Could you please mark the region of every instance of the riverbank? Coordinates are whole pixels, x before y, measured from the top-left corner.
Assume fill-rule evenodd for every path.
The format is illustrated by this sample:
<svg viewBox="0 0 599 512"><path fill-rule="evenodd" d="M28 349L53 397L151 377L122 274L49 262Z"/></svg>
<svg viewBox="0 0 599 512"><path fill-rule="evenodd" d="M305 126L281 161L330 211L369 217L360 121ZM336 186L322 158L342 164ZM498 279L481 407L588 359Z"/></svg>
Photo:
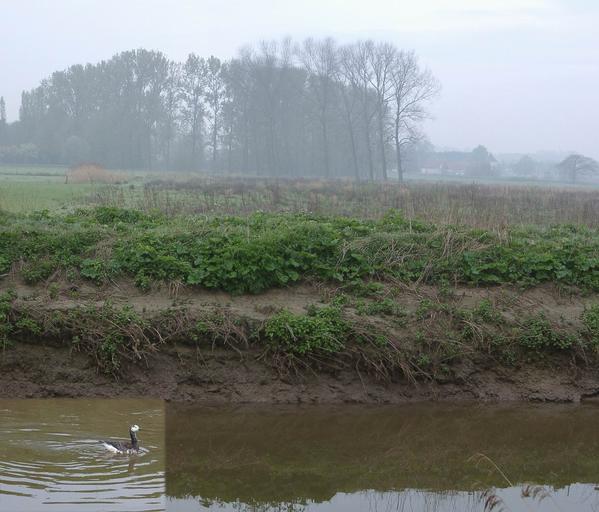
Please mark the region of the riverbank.
<svg viewBox="0 0 599 512"><path fill-rule="evenodd" d="M374 219L295 212L257 212L244 216L169 215L164 212L99 207L61 212L43 211L20 215L0 213L0 335L2 396L143 396L211 402L396 402L427 399L532 400L576 401L599 393L599 230L581 225L508 226L485 229L415 221L394 210Z"/></svg>
<svg viewBox="0 0 599 512"><path fill-rule="evenodd" d="M20 344L0 356L0 398L94 397L101 398L134 397L157 398L176 401L190 401L207 404L232 404L253 403L276 404L397 404L430 400L439 401L504 401L575 402L591 400L599 395L599 369L553 367L547 368L531 367L518 369L494 368L479 369L469 365L464 366L460 375L448 382L427 381L416 384L403 381L386 383L349 371L315 374L310 372L294 378L282 378L277 372L260 362L258 350L240 353L218 350L201 353L187 347L173 347L151 356L142 364L127 365L125 374L117 380L98 372L87 356L71 352L67 347L33 344Z"/></svg>
<svg viewBox="0 0 599 512"><path fill-rule="evenodd" d="M547 285L524 289L509 286L481 288L458 286L448 290L434 286L371 282L361 290L345 291L333 285L307 284L272 290L256 295L233 295L187 287L159 286L144 292L126 280L99 287L90 283L54 282L54 286L27 285L16 276L4 280L4 329L10 331L0 355L0 397L150 397L206 403L396 403L426 400L533 401L577 402L599 396L599 366L593 342L593 310L599 298L593 293Z"/></svg>

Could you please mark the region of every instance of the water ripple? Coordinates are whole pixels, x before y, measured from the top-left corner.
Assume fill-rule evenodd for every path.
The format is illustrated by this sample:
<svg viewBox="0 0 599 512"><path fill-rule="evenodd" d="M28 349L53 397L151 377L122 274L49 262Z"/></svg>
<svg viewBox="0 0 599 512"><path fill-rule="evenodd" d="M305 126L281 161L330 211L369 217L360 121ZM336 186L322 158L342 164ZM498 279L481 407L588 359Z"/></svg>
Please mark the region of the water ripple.
<svg viewBox="0 0 599 512"><path fill-rule="evenodd" d="M21 511L80 511L93 510L144 511L164 510L164 494L163 411L156 401L111 400L0 400L0 510ZM141 450L139 454L130 456L108 454L97 440L105 438L118 439L123 437L128 425L135 422L143 426L140 435Z"/></svg>

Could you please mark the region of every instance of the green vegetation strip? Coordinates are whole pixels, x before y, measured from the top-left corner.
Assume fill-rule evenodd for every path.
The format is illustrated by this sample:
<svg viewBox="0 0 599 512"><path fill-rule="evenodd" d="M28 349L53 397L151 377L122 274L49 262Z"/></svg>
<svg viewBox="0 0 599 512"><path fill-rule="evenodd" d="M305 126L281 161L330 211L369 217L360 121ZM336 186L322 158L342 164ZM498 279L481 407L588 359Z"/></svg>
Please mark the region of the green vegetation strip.
<svg viewBox="0 0 599 512"><path fill-rule="evenodd" d="M302 214L257 213L247 217L168 217L112 207L101 207L68 214L37 213L28 215L0 214L0 275L15 271L28 283L33 284L60 275L70 280L85 279L101 284L117 277L131 277L140 288L148 288L155 282L176 282L234 293L256 293L309 278L342 283L355 283L367 277L426 283L459 283L473 285L511 284L528 286L548 282L577 286L594 291L599 290L599 231L589 228L567 225L544 228L514 229L500 235L488 231L448 226L441 227L421 222L409 221L393 210L379 220L360 220L351 218Z"/></svg>

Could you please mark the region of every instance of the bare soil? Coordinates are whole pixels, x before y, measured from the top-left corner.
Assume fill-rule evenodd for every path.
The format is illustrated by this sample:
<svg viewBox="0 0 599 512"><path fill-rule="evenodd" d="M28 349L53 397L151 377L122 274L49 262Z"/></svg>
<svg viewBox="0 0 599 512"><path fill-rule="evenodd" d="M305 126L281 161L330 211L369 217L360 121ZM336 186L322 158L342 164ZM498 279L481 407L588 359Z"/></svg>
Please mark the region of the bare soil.
<svg viewBox="0 0 599 512"><path fill-rule="evenodd" d="M575 366L567 360L544 366L531 364L513 368L495 367L470 361L460 364L446 382L424 380L414 383L399 379L394 382L384 382L355 371L321 372L306 371L301 374L283 375L260 357L261 351L256 348L237 350L218 348L199 349L183 342L168 344L140 361L126 363L119 379L100 373L91 357L59 343L33 341L13 343L0 353L0 397L148 397L209 403L395 403L426 400L533 401L579 401L599 397L599 368ZM178 304L199 309L217 304L226 306L240 316L262 320L283 307L299 313L309 305L325 300L334 290L320 286L305 285L281 290L275 290L256 296L232 296L222 293L192 291L184 288L159 289L144 294L125 282L101 289L90 286L70 287L62 284L58 294L43 288L31 288L19 283L3 283L2 287L16 289L21 300L50 309L63 309L91 302L101 303L108 299L115 303L129 303L141 312L155 313ZM586 305L598 299L550 287L542 287L525 291L504 288L484 289L465 288L456 290L454 300L465 306L472 305L486 297L504 308L504 315L515 315L542 310L548 317L575 325ZM438 291L431 288L405 288L396 298L408 310L414 311L422 297L435 297Z"/></svg>
<svg viewBox="0 0 599 512"><path fill-rule="evenodd" d="M187 346L172 346L151 356L142 364L129 364L119 380L100 373L89 357L60 346L21 343L0 354L0 397L24 398L39 397L147 397L208 403L366 403L391 404L427 400L525 401L577 402L599 396L599 370L567 368L530 368L508 371L489 368L464 367L459 377L450 382L386 383L348 371L333 375L309 373L284 379L272 368L258 360L259 351L237 352L222 349L200 352Z"/></svg>

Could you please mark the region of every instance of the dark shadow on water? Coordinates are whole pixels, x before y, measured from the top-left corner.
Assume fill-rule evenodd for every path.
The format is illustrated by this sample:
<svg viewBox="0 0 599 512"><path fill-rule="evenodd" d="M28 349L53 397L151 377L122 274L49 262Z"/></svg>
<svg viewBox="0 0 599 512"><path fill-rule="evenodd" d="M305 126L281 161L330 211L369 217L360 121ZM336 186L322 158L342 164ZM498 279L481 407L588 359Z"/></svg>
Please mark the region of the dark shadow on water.
<svg viewBox="0 0 599 512"><path fill-rule="evenodd" d="M327 510L352 510L351 496L372 501L374 496L388 504L367 509L402 510L401 506L390 507L389 502L411 493L418 495L413 504L438 496L458 497L455 510L482 510L485 498L497 487L501 496L517 501L504 510L519 510L524 501L552 510L593 510L598 503L593 485L599 481L599 408L593 406L545 405L488 406L423 404L398 407L250 407L215 409L171 403L166 407L167 454L166 473L167 496L172 510L200 510L211 507L226 510L279 510L296 503L291 509L314 508L314 504L344 502ZM527 483L542 484L548 493L560 492L566 496L588 494L594 505L590 508L572 508L554 499L530 488L528 497L521 495ZM426 510L454 510L438 506ZM418 507L404 510L425 510Z"/></svg>

